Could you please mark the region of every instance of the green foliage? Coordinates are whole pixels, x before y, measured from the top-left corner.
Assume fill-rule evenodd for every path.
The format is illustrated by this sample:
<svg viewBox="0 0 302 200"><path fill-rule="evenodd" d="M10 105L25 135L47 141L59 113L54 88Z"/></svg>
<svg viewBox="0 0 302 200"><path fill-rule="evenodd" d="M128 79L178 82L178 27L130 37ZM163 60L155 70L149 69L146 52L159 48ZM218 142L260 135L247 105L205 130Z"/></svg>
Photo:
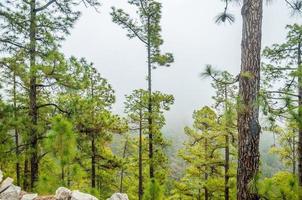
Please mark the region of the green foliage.
<svg viewBox="0 0 302 200"><path fill-rule="evenodd" d="M134 19L127 13L124 10L113 7L111 13L113 22L119 25L127 31L127 36L130 38L136 38L140 40L143 44L150 48L150 63L154 69L158 66L169 66L174 60L173 55L170 53L161 54L160 47L163 43L163 40L161 36L161 28L160 24L161 14L161 10L162 4L154 0L130 0L127 2L131 5L136 7L138 20Z"/></svg>
<svg viewBox="0 0 302 200"><path fill-rule="evenodd" d="M149 180L148 185L146 187L145 192L143 198L143 200L161 200L165 199L163 194L163 190L159 183L156 179L152 179L154 180Z"/></svg>
<svg viewBox="0 0 302 200"><path fill-rule="evenodd" d="M282 200L284 199L293 200L297 200L298 198L298 183L296 177L291 174L292 173L284 172L280 172L276 174L271 178L265 178L258 183L259 193L263 199L274 199L278 200L278 199Z"/></svg>
<svg viewBox="0 0 302 200"><path fill-rule="evenodd" d="M72 124L61 116L57 116L53 118L52 128L48 136L48 140L49 140L47 145L49 146L47 149L52 152L53 156L58 159L61 166L63 167L71 162L75 156L76 152L76 142L75 133L74 135Z"/></svg>

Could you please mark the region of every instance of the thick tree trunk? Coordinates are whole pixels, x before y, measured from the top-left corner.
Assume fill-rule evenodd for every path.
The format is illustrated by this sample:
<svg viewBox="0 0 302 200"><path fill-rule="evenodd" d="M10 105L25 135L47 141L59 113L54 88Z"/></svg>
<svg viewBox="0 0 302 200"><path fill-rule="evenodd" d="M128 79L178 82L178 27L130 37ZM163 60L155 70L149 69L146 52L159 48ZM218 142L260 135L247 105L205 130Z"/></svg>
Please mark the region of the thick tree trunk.
<svg viewBox="0 0 302 200"><path fill-rule="evenodd" d="M33 190L35 186L35 184L38 179L39 164L38 151L38 138L37 127L38 115L37 102L36 79L36 72L35 68L36 62L36 10L35 12L36 6L36 0L31 0L30 5L31 10L30 15L30 36L29 34L30 40L30 81L29 102L30 102L29 109L29 116L31 120L30 134L31 152L30 165L31 163L31 176L30 189Z"/></svg>
<svg viewBox="0 0 302 200"><path fill-rule="evenodd" d="M138 194L139 200L142 200L143 196L143 175L142 158L142 122L143 118L142 114L142 110L140 110L140 114L139 131L139 183Z"/></svg>
<svg viewBox="0 0 302 200"><path fill-rule="evenodd" d="M237 182L237 200L254 200L259 199L258 195L249 190L249 184L257 174L259 169L259 141L261 128L258 121L259 113L259 106L257 101L260 84L260 58L261 50L262 28L263 0L244 0L242 10L243 26L242 35L241 70L239 82L239 88L238 121L239 144L238 145L238 159Z"/></svg>

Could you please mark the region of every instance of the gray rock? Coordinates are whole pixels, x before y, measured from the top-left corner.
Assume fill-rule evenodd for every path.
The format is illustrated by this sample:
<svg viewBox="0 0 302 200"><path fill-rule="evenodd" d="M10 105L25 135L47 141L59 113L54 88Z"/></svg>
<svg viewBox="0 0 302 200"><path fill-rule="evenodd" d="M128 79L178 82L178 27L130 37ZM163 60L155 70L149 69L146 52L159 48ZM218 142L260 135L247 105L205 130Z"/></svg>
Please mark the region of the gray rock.
<svg viewBox="0 0 302 200"><path fill-rule="evenodd" d="M58 200L69 200L71 197L72 192L68 189L64 187L59 187L56 191L55 198Z"/></svg>
<svg viewBox="0 0 302 200"><path fill-rule="evenodd" d="M19 200L21 191L21 188L17 186L13 185L11 185L1 193L0 194L0 199L3 200Z"/></svg>
<svg viewBox="0 0 302 200"><path fill-rule="evenodd" d="M21 200L33 200L39 195L35 194L26 194L22 196Z"/></svg>
<svg viewBox="0 0 302 200"><path fill-rule="evenodd" d="M76 190L77 191L72 191L71 198L71 200L98 200L97 198L89 194L83 193Z"/></svg>
<svg viewBox="0 0 302 200"><path fill-rule="evenodd" d="M112 197L106 200L129 200L127 194L117 193L116 193L111 196Z"/></svg>
<svg viewBox="0 0 302 200"><path fill-rule="evenodd" d="M8 177L8 178L5 179L2 183L0 187L0 193L1 193L7 189L12 185L13 181L13 179Z"/></svg>

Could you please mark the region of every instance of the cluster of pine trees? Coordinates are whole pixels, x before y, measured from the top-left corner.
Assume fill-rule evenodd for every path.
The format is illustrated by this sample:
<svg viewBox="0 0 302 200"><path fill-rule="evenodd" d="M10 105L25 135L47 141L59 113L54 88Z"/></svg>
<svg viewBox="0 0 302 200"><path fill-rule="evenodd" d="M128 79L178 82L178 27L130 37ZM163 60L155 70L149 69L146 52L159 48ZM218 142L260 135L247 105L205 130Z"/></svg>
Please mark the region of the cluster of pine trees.
<svg viewBox="0 0 302 200"><path fill-rule="evenodd" d="M202 76L213 79L212 88L217 92L213 98L215 103L212 107L205 106L193 112L193 125L184 128L187 139L178 153L179 159L183 160L184 170L175 175L168 155L170 143L165 137L162 130L165 125L165 112L169 111L174 102L173 95L163 93L152 89L152 71L159 67L168 67L174 60L172 53L161 53L162 40L160 23L162 4L155 0L128 0L129 4L135 8L137 16L133 18L122 9L113 7L111 13L113 23L124 29L130 39L137 39L146 49L147 89L138 89L126 95L125 108L123 117L113 113L111 108L115 101L114 91L109 82L101 76L94 64L84 58L66 57L61 51L61 45L80 16L79 6L83 4L100 10L100 2L96 0L40 0L7 0L0 3L0 44L1 48L0 69L1 94L0 101L0 169L15 179L17 184L27 191L36 191L42 194L50 194L60 186L79 189L92 193L101 199L105 199L115 192L127 193L130 199L147 200L179 199L184 200L195 199L199 200L232 199L245 200L268 199L280 199L287 200L302 199L302 28L301 24L287 25L288 34L285 42L261 49L263 0L242 0L242 19L243 19L241 68L240 75L234 76L225 71L215 71L209 64ZM283 170L270 177L262 176L259 148L260 132L274 135L275 141L269 153L278 155L284 166ZM232 0L225 0L225 10L217 16L216 22L234 22L234 16L227 11ZM302 13L302 1L284 1L296 13ZM259 123L259 115L263 119L264 123Z"/></svg>

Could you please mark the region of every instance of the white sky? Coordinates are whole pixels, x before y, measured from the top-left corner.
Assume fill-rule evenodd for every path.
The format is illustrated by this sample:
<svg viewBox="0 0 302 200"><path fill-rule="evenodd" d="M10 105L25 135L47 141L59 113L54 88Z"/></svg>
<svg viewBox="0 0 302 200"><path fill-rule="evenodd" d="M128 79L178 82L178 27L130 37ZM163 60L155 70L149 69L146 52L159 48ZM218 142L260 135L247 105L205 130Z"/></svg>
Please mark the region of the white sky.
<svg viewBox="0 0 302 200"><path fill-rule="evenodd" d="M196 109L213 103L211 97L214 93L210 85L210 80L202 79L198 76L204 69L205 64L212 64L216 69L227 70L235 74L240 70L240 63L241 19L239 5L232 5L230 11L236 15L236 22L232 25L226 24L218 25L214 23L215 16L224 9L224 4L218 0L160 0L163 4L162 33L165 42L162 49L167 52L173 52L176 62L169 68L159 68L153 71L153 84L154 90L159 90L166 93L173 94L176 100L171 110L167 114L167 130L181 132L183 127L191 122L192 112ZM109 80L116 92L117 101L114 107L114 111L121 114L123 110L124 94L130 94L132 90L147 87L146 76L146 52L143 44L135 39L129 40L126 35L126 31L111 21L110 11L112 6L122 8L133 13L133 9L127 5L127 0L104 0L99 14L90 8L83 8L82 16L64 44L63 49L66 55L74 55L78 57L85 57L90 61L94 63L103 77ZM292 17L283 0L275 0L273 4L265 5L264 11L263 38L263 47L275 43L282 42L286 36L285 25L300 21L297 17Z"/></svg>

